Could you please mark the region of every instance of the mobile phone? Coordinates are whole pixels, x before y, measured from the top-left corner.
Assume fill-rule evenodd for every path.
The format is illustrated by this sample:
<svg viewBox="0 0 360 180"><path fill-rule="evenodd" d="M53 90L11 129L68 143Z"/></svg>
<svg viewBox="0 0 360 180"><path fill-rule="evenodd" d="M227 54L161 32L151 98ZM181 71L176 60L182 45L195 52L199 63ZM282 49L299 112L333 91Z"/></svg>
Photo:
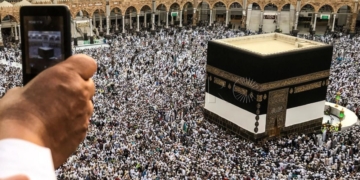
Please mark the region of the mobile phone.
<svg viewBox="0 0 360 180"><path fill-rule="evenodd" d="M71 41L71 15L68 7L64 5L32 5L30 6L22 6L20 9L20 18L21 40L22 59L23 79L23 84L25 85L44 70L58 63L67 59L72 54Z"/></svg>

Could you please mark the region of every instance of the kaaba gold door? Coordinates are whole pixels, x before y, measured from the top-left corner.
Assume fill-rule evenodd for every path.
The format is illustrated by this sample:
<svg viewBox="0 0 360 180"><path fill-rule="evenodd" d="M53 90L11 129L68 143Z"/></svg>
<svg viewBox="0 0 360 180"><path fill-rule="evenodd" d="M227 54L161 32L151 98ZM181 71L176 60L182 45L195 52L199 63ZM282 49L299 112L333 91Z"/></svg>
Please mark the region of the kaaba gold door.
<svg viewBox="0 0 360 180"><path fill-rule="evenodd" d="M268 104L266 122L266 132L269 137L277 136L280 135L281 131L285 126L286 114L288 98L288 94L289 90L288 88L284 88L286 89L282 89L269 92L268 100Z"/></svg>

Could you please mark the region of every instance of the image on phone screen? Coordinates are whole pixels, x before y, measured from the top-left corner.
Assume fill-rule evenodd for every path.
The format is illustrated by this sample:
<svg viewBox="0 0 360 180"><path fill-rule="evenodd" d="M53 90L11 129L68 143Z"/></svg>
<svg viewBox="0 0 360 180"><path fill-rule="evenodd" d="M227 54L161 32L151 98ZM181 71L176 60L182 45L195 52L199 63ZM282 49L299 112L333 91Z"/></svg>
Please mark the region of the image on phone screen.
<svg viewBox="0 0 360 180"><path fill-rule="evenodd" d="M63 27L63 21L62 17L50 16L24 16L25 28L25 47L28 47L25 49L26 57L26 73L32 74L36 74L64 60L63 36L64 32L62 32Z"/></svg>

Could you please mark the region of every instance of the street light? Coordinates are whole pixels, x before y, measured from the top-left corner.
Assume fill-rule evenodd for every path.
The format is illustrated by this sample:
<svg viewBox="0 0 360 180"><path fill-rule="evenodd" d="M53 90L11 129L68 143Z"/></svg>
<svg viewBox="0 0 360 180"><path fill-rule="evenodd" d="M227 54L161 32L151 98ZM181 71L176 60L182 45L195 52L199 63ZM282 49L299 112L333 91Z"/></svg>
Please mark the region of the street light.
<svg viewBox="0 0 360 180"><path fill-rule="evenodd" d="M341 95L340 97L341 93L339 92L337 92L335 98L336 103L335 107L338 107L338 104L341 99Z"/></svg>

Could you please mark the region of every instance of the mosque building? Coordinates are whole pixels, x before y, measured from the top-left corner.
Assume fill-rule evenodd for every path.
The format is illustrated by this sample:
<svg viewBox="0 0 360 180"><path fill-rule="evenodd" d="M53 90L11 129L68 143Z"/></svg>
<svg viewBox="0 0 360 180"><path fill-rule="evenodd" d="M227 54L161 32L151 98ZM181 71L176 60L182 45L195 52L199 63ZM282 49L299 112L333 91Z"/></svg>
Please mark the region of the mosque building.
<svg viewBox="0 0 360 180"><path fill-rule="evenodd" d="M295 35L298 33L307 32L315 34L318 32L334 32L334 27L340 27L344 30L354 34L358 15L358 0L332 0L328 1L322 0L291 0L289 1L281 0L176 0L75 0L5 0L0 3L1 29L7 32L12 36L14 41L20 40L19 9L21 6L33 4L64 4L70 7L73 25L72 30L73 38L89 40L94 43L93 38L129 31L140 31L140 26L154 30L158 27L162 27L166 28L176 25L180 27L191 25L213 26L217 23L221 23L229 27L261 32L278 32Z"/></svg>

